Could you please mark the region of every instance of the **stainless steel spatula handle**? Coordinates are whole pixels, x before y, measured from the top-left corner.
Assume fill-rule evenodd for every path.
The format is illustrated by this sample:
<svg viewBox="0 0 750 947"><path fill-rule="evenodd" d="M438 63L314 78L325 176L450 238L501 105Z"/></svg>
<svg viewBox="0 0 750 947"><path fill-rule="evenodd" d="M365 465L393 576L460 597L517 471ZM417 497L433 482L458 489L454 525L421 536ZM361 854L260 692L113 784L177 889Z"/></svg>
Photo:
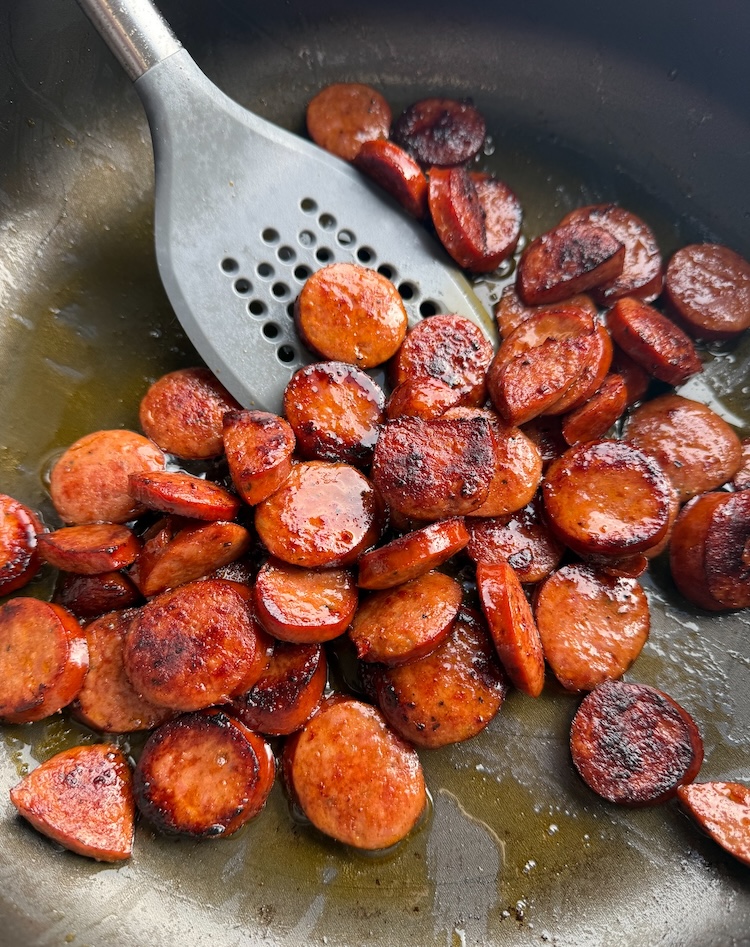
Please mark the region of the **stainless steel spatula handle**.
<svg viewBox="0 0 750 947"><path fill-rule="evenodd" d="M130 78L135 81L152 67L181 49L181 45L160 13L149 0L77 0L80 6L92 21Z"/></svg>

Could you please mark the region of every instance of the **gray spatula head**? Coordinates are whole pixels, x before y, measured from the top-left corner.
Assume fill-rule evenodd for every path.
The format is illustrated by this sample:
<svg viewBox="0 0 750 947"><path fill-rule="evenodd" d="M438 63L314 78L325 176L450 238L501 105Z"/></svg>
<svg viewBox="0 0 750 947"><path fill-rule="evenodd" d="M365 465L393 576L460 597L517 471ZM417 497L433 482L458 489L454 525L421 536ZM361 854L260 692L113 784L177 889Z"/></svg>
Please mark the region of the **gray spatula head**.
<svg viewBox="0 0 750 947"><path fill-rule="evenodd" d="M155 155L156 199L155 222L156 255L163 283L180 322L205 362L243 405L280 411L284 387L295 370L315 358L302 345L294 329L293 303L308 275L330 262L353 261L379 270L399 287L412 323L435 312L458 312L474 320L493 339L493 323L463 275L451 265L434 237L346 163L242 108L211 84L145 0L118 1L115 13L109 0L79 0L135 80L150 122ZM121 30L111 28L126 15L130 18Z"/></svg>

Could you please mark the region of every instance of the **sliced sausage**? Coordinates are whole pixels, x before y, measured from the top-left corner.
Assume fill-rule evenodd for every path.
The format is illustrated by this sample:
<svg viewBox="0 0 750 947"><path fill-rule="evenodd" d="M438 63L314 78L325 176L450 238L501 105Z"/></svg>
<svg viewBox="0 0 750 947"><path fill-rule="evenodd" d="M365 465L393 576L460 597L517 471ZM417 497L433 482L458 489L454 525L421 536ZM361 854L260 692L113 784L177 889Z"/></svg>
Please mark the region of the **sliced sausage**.
<svg viewBox="0 0 750 947"><path fill-rule="evenodd" d="M58 568L69 572L90 575L122 569L132 564L140 553L141 543L132 531L123 525L110 523L66 527L38 536L38 553L48 563Z"/></svg>
<svg viewBox="0 0 750 947"><path fill-rule="evenodd" d="M348 633L360 660L395 666L415 660L433 651L446 638L459 611L463 594L461 585L448 575L433 571L393 588L376 591L364 598L352 620Z"/></svg>
<svg viewBox="0 0 750 947"><path fill-rule="evenodd" d="M240 405L206 367L189 367L168 373L152 384L141 401L139 415L141 429L163 450L183 459L202 460L220 456L224 449L222 437L222 421L225 411L240 409Z"/></svg>
<svg viewBox="0 0 750 947"><path fill-rule="evenodd" d="M134 789L138 808L144 817L161 832L201 839L229 836L258 814L264 806L275 779L275 761L270 747L265 739L222 711L185 714L164 724L149 736L134 772Z"/></svg>
<svg viewBox="0 0 750 947"><path fill-rule="evenodd" d="M682 384L689 378L702 371L702 364L692 341L676 324L653 307L633 297L624 297L617 300L607 314L607 325L616 343L634 360L655 378L675 386Z"/></svg>
<svg viewBox="0 0 750 947"><path fill-rule="evenodd" d="M696 495L714 489L730 481L742 464L741 444L736 433L720 416L709 407L672 393L660 396L637 407L627 420L623 435L635 446L655 459L678 491L682 503Z"/></svg>
<svg viewBox="0 0 750 947"><path fill-rule="evenodd" d="M86 636L76 619L61 606L31 598L17 597L0 606L0 718L7 723L23 723L37 721L49 716L68 704L80 692L89 663Z"/></svg>
<svg viewBox="0 0 750 947"><path fill-rule="evenodd" d="M562 419L556 415L540 415L525 423L521 428L526 436L533 442L541 454L543 469L547 468L552 461L563 454L569 447L562 434Z"/></svg>
<svg viewBox="0 0 750 947"><path fill-rule="evenodd" d="M144 507L130 496L128 480L130 474L164 469L165 459L161 449L142 435L126 430L104 430L85 435L69 447L53 466L50 476L50 492L53 503L60 517L66 524L82 525L100 522L125 523L143 511Z"/></svg>
<svg viewBox="0 0 750 947"><path fill-rule="evenodd" d="M253 598L258 619L269 633L280 640L298 643L315 643L330 640L344 633L352 620L357 607L358 595L353 574L347 569L328 569L317 571L271 559L258 572L253 591Z"/></svg>
<svg viewBox="0 0 750 947"><path fill-rule="evenodd" d="M480 112L467 100L459 101L448 98L433 97L417 101L404 110L394 123L392 134L393 140L410 152L424 166L449 166L463 164L475 156L483 146L486 133L486 123Z"/></svg>
<svg viewBox="0 0 750 947"><path fill-rule="evenodd" d="M469 533L462 518L452 518L433 523L397 538L385 545L362 554L358 561L358 585L362 588L373 590L391 588L409 581L437 568L466 546L469 540Z"/></svg>
<svg viewBox="0 0 750 947"><path fill-rule="evenodd" d="M94 730L109 733L126 733L154 728L174 715L172 711L149 703L136 693L124 669L123 654L125 636L138 611L131 609L101 615L86 626L85 631L89 655L89 667L82 687L71 706L73 716Z"/></svg>
<svg viewBox="0 0 750 947"><path fill-rule="evenodd" d="M303 367L293 375L284 392L284 414L295 434L298 453L304 458L347 463L362 467L369 466L384 412L385 396L380 386L363 371L351 365L339 362L324 362Z"/></svg>
<svg viewBox="0 0 750 947"><path fill-rule="evenodd" d="M595 440L604 436L623 414L627 406L627 390L622 377L616 374L610 374L605 379L601 386L590 399L564 417L561 430L565 441L571 446L582 442Z"/></svg>
<svg viewBox="0 0 750 947"><path fill-rule="evenodd" d="M613 354L611 370L622 378L626 387L627 405L631 406L643 399L648 390L651 379L647 371L638 364L619 347L615 344Z"/></svg>
<svg viewBox="0 0 750 947"><path fill-rule="evenodd" d="M256 682L266 666L265 641L261 638L255 621L245 602L230 583L218 579L189 583L155 598L140 609L127 630L124 651L124 664L127 675L137 693L150 702L159 706L182 711L199 709L230 700L234 696L244 692Z"/></svg>
<svg viewBox="0 0 750 947"><path fill-rule="evenodd" d="M365 850L385 849L405 838L422 817L427 801L423 771L416 751L389 728L378 709L351 698L338 698L326 702L305 726L286 742L283 755L283 771L288 791L293 801L318 830L343 843Z"/></svg>
<svg viewBox="0 0 750 947"><path fill-rule="evenodd" d="M730 338L750 327L750 263L729 248L716 244L691 244L680 249L671 257L666 270L664 293L667 306L694 337L710 340Z"/></svg>
<svg viewBox="0 0 750 947"><path fill-rule="evenodd" d="M134 836L135 808L131 768L121 750L113 743L77 746L57 753L28 774L10 792L11 801L21 815L39 831L70 851L105 862L121 861L131 857Z"/></svg>
<svg viewBox="0 0 750 947"><path fill-rule="evenodd" d="M597 307L590 296L583 294L578 294L568 298L559 303L555 303L540 306L524 304L519 297L515 284L509 284L503 288L500 298L494 306L493 311L501 339L505 339L526 319L540 311L551 308L574 308L585 311L588 315L595 317L598 312Z"/></svg>
<svg viewBox="0 0 750 947"><path fill-rule="evenodd" d="M43 533L44 528L37 516L31 509L8 495L0 494L0 597L25 586L39 571L41 563L37 548L37 536Z"/></svg>
<svg viewBox="0 0 750 947"><path fill-rule="evenodd" d="M649 303L661 293L663 278L663 261L655 236L651 228L635 214L615 204L588 205L575 210L565 216L561 223L578 223L603 227L625 246L625 254L622 272L614 279L596 288L595 295L603 305L623 296L635 296Z"/></svg>
<svg viewBox="0 0 750 947"><path fill-rule="evenodd" d="M518 689L532 697L538 697L544 686L544 658L540 636L535 620L519 579L512 567L504 559L496 563L478 562L476 572L477 588L481 605L495 649L510 680Z"/></svg>
<svg viewBox="0 0 750 947"><path fill-rule="evenodd" d="M129 478L129 490L134 499L150 509L200 520L233 520L240 510L240 502L236 496L218 484L184 472L170 471L159 471L151 473L132 474Z"/></svg>
<svg viewBox="0 0 750 947"><path fill-rule="evenodd" d="M728 852L746 865L750 865L750 787L736 782L714 781L681 785L677 791L677 796L682 806L700 827Z"/></svg>
<svg viewBox="0 0 750 947"><path fill-rule="evenodd" d="M277 641L274 645L267 669L249 691L234 700L230 707L232 714L252 730L272 736L286 736L301 728L318 708L322 700L327 681L327 664L324 650L320 644L299 644Z"/></svg>
<svg viewBox="0 0 750 947"><path fill-rule="evenodd" d="M480 271L487 255L487 238L483 210L474 181L465 167L432 167L429 172L428 199L429 212L438 238L449 255L460 267L470 270Z"/></svg>
<svg viewBox="0 0 750 947"><path fill-rule="evenodd" d="M596 394L604 382L610 369L613 357L613 344L607 329L602 325L597 325L594 332L581 340L588 352L579 376L559 400L553 403L547 410L550 415L564 414L580 407Z"/></svg>
<svg viewBox="0 0 750 947"><path fill-rule="evenodd" d="M223 420L223 440L227 461L234 486L247 504L254 505L267 498L283 484L290 472L296 441L293 430L287 421L269 412L254 410L226 411Z"/></svg>
<svg viewBox="0 0 750 947"><path fill-rule="evenodd" d="M394 387L409 380L426 376L440 379L461 393L463 405L481 406L486 398L485 375L493 357L493 347L478 326L465 317L455 314L438 314L418 323L408 333L391 366L391 382Z"/></svg>
<svg viewBox="0 0 750 947"><path fill-rule="evenodd" d="M521 205L515 193L503 182L491 175L483 172L470 172L475 187L484 219L486 248L484 257L469 268L476 272L488 272L495 269L515 251L520 236L523 215Z"/></svg>
<svg viewBox="0 0 750 947"><path fill-rule="evenodd" d="M539 586L535 598L535 615L545 657L556 677L568 691L591 691L605 680L618 679L628 670L640 653L648 637L650 626L649 606L644 591L635 579L611 576L582 564L570 564L556 571Z"/></svg>
<svg viewBox="0 0 750 947"><path fill-rule="evenodd" d="M363 143L376 139L386 139L389 135L392 117L391 109L383 95L370 86L359 83L335 83L325 87L309 101L306 112L307 131L317 145L347 161L355 159Z"/></svg>
<svg viewBox="0 0 750 947"><path fill-rule="evenodd" d="M711 611L722 611L723 607L712 594L708 586L706 566L706 539L712 524L713 514L729 495L721 492L713 492L694 497L683 506L673 526L669 547L670 571L677 588L686 599L701 608Z"/></svg>
<svg viewBox="0 0 750 947"><path fill-rule="evenodd" d="M394 198L407 213L419 220L423 220L427 215L428 207L427 202L428 186L427 179L421 167L404 149L392 141L381 138L362 143L354 159L354 165Z"/></svg>
<svg viewBox="0 0 750 947"><path fill-rule="evenodd" d="M460 612L447 639L432 653L416 661L398 667L381 669L374 681L378 704L390 725L406 739L418 747L435 748L470 739L483 730L497 714L507 693L507 680L488 635L485 623L477 612L464 608Z"/></svg>
<svg viewBox="0 0 750 947"><path fill-rule="evenodd" d="M400 295L395 286L377 271L353 263L333 263L318 270L307 279L295 304L295 318L298 331L304 343L313 351L325 359L350 363L365 370L385 363L398 349L407 331L407 314Z"/></svg>
<svg viewBox="0 0 750 947"><path fill-rule="evenodd" d="M386 416L390 421L400 417L414 417L429 419L441 416L450 408L460 404L463 399L460 389L452 388L446 381L430 376L420 376L404 380L393 389L386 405Z"/></svg>
<svg viewBox="0 0 750 947"><path fill-rule="evenodd" d="M732 485L735 490L746 490L750 489L750 438L744 438L741 443L741 453L742 459L741 466L732 479Z"/></svg>
<svg viewBox="0 0 750 947"><path fill-rule="evenodd" d="M507 516L482 519L471 518L466 521L470 538L467 548L468 555L476 562L484 561L488 563L507 562L513 569L522 583L535 583L549 575L561 561L565 548L554 536L540 517L537 503L533 502L522 510Z"/></svg>
<svg viewBox="0 0 750 947"><path fill-rule="evenodd" d="M65 608L80 620L87 620L104 614L111 611L125 609L141 603L142 595L128 576L120 572L105 572L95 575L86 576L69 573L59 573L53 596L53 601Z"/></svg>
<svg viewBox="0 0 750 947"><path fill-rule="evenodd" d="M621 274L625 256L625 246L607 230L602 227L573 222L560 225L533 240L525 249L519 261L516 284L520 298L527 305L557 302L579 293L584 293L613 280Z"/></svg>
<svg viewBox="0 0 750 947"><path fill-rule="evenodd" d="M611 802L632 806L640 806L661 803L674 796L679 786L691 782L699 771L703 758L703 744L698 728L689 714L672 698L653 687L619 681L608 681L600 685L583 699L571 725L570 744L573 761L584 782L596 793Z"/></svg>
<svg viewBox="0 0 750 947"><path fill-rule="evenodd" d="M289 564L314 568L344 567L354 562L361 552L373 545L380 536L382 521L382 504L371 483L360 471L349 465L312 461L297 464L281 488L274 494L256 506L255 525L259 537L273 556Z"/></svg>
<svg viewBox="0 0 750 947"><path fill-rule="evenodd" d="M485 417L422 420L415 418L403 418L384 423L375 451L372 470L374 484L391 509L404 516L420 520L433 520L470 513L486 501L496 469L495 447L491 425Z"/></svg>

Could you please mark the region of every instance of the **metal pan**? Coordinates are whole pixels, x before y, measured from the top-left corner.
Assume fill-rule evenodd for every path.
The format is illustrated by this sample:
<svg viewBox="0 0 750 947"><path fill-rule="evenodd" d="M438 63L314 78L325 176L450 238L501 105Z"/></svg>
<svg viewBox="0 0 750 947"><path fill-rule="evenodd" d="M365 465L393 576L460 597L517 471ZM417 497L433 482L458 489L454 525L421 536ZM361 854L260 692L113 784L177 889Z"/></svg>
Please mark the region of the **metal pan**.
<svg viewBox="0 0 750 947"><path fill-rule="evenodd" d="M372 858L339 848L293 820L279 786L261 817L228 841L198 844L155 837L141 824L132 863L113 869L60 851L16 818L6 796L22 770L66 744L92 738L62 719L1 732L0 744L0 944L10 947L74 944L114 947L248 947L255 944L402 945L661 945L717 947L750 943L750 874L695 829L673 804L632 812L600 802L571 772L566 735L577 701L549 684L537 702L513 693L489 730L466 744L422 755L434 805L425 826L396 852ZM749 255L747 166L750 144L749 6L726 0L712 4L643 0L614 5L540 0L533 4L391 0L369 7L333 0L271 4L248 0L163 0L163 10L204 70L238 101L294 130L301 130L306 99L330 80L359 80L379 86L396 109L425 94L470 95L487 115L495 150L487 161L516 189L526 208L526 233L533 236L578 204L614 198L653 222L665 253L690 239L717 239ZM151 378L196 359L169 310L156 273L151 242L151 158L148 131L137 97L72 0L7 0L0 15L0 75L7 93L0 105L0 378L0 488L52 516L43 481L55 453L90 429L137 425L137 403ZM701 777L750 780L750 620L746 614L710 616L687 606L659 563L645 582L654 615L650 641L627 678L659 686L685 705L702 727L707 751ZM710 403L748 434L748 339L714 348L703 379L687 393ZM48 575L32 586L32 594L45 595L51 582Z"/></svg>

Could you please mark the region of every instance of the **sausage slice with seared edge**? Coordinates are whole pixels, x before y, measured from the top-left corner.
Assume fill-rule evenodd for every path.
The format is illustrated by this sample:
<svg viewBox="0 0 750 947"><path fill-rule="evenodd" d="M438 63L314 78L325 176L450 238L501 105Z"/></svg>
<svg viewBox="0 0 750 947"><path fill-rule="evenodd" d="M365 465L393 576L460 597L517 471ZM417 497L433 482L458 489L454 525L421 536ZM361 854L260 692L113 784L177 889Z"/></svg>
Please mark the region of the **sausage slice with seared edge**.
<svg viewBox="0 0 750 947"><path fill-rule="evenodd" d="M57 568L74 573L92 575L122 569L132 564L140 553L141 543L132 531L122 524L102 523L61 528L38 536L38 550L43 559Z"/></svg>
<svg viewBox="0 0 750 947"><path fill-rule="evenodd" d="M486 133L485 119L469 100L460 101L448 98L432 97L417 101L404 110L394 123L392 134L393 140L410 152L424 166L436 165L444 167L463 164L475 156L483 145Z"/></svg>
<svg viewBox="0 0 750 947"><path fill-rule="evenodd" d="M37 551L38 536L43 533L43 526L34 512L26 506L8 495L0 494L0 595L6 595L25 586L38 572L41 566L41 560Z"/></svg>
<svg viewBox="0 0 750 947"><path fill-rule="evenodd" d="M440 521L410 532L381 547L363 553L358 560L358 586L370 590L390 588L404 583L437 568L466 546L469 540L469 534L463 519L459 517Z"/></svg>
<svg viewBox="0 0 750 947"><path fill-rule="evenodd" d="M680 803L697 824L728 852L743 863L750 865L750 787L736 782L713 781L679 786L677 793Z"/></svg>
<svg viewBox="0 0 750 947"><path fill-rule="evenodd" d="M376 139L388 139L392 116L390 107L382 94L370 86L360 83L334 83L323 88L309 101L306 112L306 123L309 134L317 145L347 161L355 159L363 143Z"/></svg>

